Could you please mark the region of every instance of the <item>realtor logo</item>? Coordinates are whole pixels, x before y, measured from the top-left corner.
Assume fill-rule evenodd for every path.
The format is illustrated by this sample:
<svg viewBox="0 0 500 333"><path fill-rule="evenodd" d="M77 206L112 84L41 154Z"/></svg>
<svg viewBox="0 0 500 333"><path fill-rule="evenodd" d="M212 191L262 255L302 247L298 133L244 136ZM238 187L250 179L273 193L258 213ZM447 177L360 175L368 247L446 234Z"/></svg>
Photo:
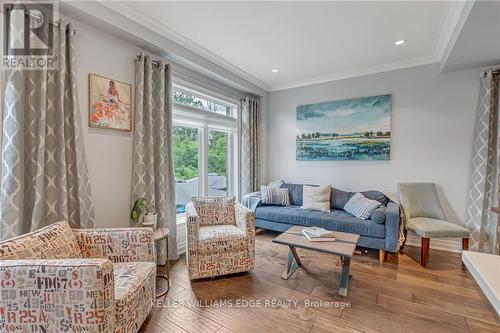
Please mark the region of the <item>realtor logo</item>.
<svg viewBox="0 0 500 333"><path fill-rule="evenodd" d="M54 54L54 32L58 24L58 19L57 2L48 0L44 1L34 1L26 0L24 1L4 1L2 5L3 50L2 69L18 69L29 70L58 69L57 54Z"/></svg>

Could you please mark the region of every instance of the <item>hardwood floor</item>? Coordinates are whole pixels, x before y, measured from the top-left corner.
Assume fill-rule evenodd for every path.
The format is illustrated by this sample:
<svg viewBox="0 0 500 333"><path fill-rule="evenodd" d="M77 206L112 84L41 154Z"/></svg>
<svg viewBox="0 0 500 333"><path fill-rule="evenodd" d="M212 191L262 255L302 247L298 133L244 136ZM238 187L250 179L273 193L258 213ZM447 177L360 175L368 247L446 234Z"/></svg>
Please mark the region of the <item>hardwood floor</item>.
<svg viewBox="0 0 500 333"><path fill-rule="evenodd" d="M379 263L378 252L372 251L355 256L351 264L352 279L347 297L337 295L340 270L340 259L330 255L298 249L303 265L288 281L280 278L286 259L288 247L270 242L278 233L267 232L256 236L256 268L253 272L193 282L189 281L184 257L171 264L172 287L166 297L159 300L139 332L269 332L309 332L314 333L337 332L422 332L426 333L445 332L500 332L500 320L468 272L461 269L460 255L433 250L426 268L419 266L420 248L405 246L405 254L389 254L385 263ZM252 301L261 300L261 306L241 307ZM335 307L334 301L351 303L350 307ZM298 302L288 304L287 300ZM264 306L267 299L268 307Z"/></svg>

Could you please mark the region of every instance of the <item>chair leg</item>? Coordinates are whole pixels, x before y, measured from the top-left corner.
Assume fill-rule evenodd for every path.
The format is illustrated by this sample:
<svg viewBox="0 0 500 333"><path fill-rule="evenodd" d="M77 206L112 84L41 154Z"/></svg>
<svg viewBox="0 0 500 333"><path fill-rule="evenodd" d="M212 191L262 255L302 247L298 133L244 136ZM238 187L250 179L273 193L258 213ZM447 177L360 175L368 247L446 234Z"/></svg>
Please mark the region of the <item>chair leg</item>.
<svg viewBox="0 0 500 333"><path fill-rule="evenodd" d="M381 249L379 249L379 262L382 263L384 262L387 256L387 254L385 250Z"/></svg>
<svg viewBox="0 0 500 333"><path fill-rule="evenodd" d="M465 251L469 249L469 238L462 238L462 250ZM462 261L462 269L464 269L465 271L466 267L465 265Z"/></svg>
<svg viewBox="0 0 500 333"><path fill-rule="evenodd" d="M462 238L462 250L468 250L469 248L469 238Z"/></svg>
<svg viewBox="0 0 500 333"><path fill-rule="evenodd" d="M428 258L429 258L429 251L430 239L428 238L421 238L421 254L420 263L422 267L426 267Z"/></svg>

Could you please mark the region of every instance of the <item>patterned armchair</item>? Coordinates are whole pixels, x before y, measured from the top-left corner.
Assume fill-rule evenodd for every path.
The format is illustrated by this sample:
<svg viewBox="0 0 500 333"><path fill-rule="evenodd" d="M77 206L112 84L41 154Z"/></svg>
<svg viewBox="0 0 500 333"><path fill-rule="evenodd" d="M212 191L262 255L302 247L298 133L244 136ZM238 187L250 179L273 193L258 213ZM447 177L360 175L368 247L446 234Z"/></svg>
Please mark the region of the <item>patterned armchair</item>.
<svg viewBox="0 0 500 333"><path fill-rule="evenodd" d="M239 203L235 203L235 198L217 198L195 198L186 206L188 248L187 257L190 280L248 271L252 270L255 266L255 220L253 212Z"/></svg>
<svg viewBox="0 0 500 333"><path fill-rule="evenodd" d="M0 332L85 332L126 333L137 332L150 311L155 296L155 281L156 271L153 230L149 228L93 229L71 229L67 222L61 221L34 232L11 239L0 243Z"/></svg>

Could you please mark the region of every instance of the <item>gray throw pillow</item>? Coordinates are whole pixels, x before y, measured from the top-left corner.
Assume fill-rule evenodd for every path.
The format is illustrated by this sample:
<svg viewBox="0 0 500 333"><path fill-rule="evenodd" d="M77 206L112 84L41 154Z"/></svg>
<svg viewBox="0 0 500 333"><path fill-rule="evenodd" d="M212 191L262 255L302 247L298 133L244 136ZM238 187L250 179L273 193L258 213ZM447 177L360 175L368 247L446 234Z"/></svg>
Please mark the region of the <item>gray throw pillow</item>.
<svg viewBox="0 0 500 333"><path fill-rule="evenodd" d="M386 206L380 206L372 212L370 218L373 221L379 224L383 224L385 221L386 216L385 212L386 210Z"/></svg>
<svg viewBox="0 0 500 333"><path fill-rule="evenodd" d="M271 205L275 205L288 206L290 205L289 190L286 188L277 188L269 186L261 185L261 196L262 204Z"/></svg>
<svg viewBox="0 0 500 333"><path fill-rule="evenodd" d="M361 219L368 219L373 211L381 205L381 203L375 200L368 199L360 193L355 193L349 200L344 207L344 210L353 215Z"/></svg>

